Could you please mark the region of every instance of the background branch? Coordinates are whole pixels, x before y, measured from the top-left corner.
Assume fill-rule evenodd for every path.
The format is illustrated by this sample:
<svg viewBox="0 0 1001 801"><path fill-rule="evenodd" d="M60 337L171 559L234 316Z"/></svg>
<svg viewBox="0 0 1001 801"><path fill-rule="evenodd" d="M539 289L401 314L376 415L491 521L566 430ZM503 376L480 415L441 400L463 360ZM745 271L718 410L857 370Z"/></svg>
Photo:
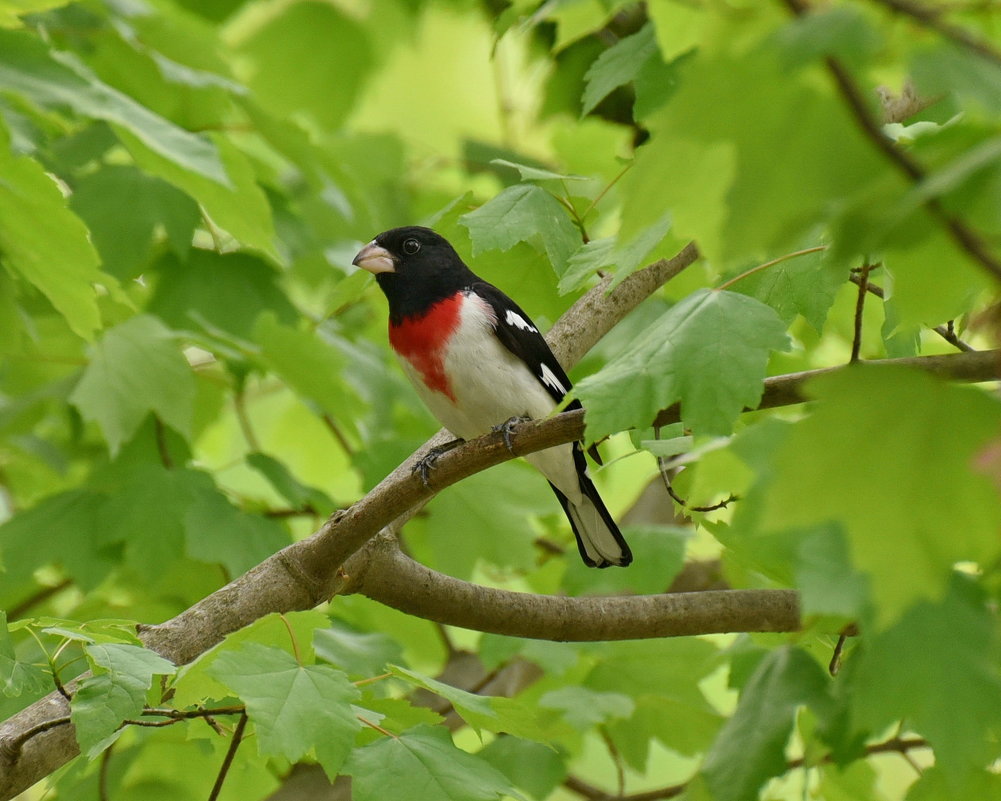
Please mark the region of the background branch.
<svg viewBox="0 0 1001 801"><path fill-rule="evenodd" d="M863 92L854 80L846 66L837 58L828 56L824 62L846 104L863 133L911 183L918 184L925 180L926 174L922 166L888 137L884 133L879 122L871 112ZM937 197L931 196L924 199L924 206L931 216L940 222L958 247L964 251L997 279L1001 279L1001 261L993 254L980 235L946 210ZM810 12L810 5L804 0L783 0L795 16L804 16Z"/></svg>

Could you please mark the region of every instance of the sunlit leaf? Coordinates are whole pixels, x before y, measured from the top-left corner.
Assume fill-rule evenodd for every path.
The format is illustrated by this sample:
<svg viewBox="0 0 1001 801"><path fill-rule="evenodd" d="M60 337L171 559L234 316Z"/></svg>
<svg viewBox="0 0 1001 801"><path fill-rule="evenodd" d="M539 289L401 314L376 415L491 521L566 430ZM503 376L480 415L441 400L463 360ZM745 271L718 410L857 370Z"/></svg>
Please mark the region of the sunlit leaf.
<svg viewBox="0 0 1001 801"><path fill-rule="evenodd" d="M658 411L680 400L684 422L700 434L728 434L741 408L755 406L760 398L768 357L771 349L784 350L788 345L785 328L773 310L746 296L701 289L677 304L638 337L604 369L578 383L575 390L587 409L588 439L594 439L630 427L649 426Z"/></svg>

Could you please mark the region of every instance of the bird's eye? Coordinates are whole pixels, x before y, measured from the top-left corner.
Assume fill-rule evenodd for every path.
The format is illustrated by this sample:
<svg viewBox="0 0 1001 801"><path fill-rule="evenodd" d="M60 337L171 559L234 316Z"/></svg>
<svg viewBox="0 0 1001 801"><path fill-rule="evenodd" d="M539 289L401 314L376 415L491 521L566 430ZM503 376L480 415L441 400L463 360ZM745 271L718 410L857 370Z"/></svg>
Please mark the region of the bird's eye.
<svg viewBox="0 0 1001 801"><path fill-rule="evenodd" d="M407 255L414 255L420 250L421 246L420 242L417 239L411 238L404 241L403 246L403 252Z"/></svg>

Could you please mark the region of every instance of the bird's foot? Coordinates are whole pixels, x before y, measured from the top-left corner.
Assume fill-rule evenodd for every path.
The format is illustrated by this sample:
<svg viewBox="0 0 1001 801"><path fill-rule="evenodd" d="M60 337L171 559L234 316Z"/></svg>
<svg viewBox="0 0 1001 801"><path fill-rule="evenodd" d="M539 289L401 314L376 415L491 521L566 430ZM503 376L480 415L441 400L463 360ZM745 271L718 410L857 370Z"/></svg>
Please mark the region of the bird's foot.
<svg viewBox="0 0 1001 801"><path fill-rule="evenodd" d="M527 416L513 416L507 420L493 427L491 431L502 433L504 442L510 453L514 454L512 436L517 425L533 418Z"/></svg>
<svg viewBox="0 0 1001 801"><path fill-rule="evenodd" d="M464 439L456 439L430 448L425 454L416 461L412 469L413 472L418 473L425 488L430 489L429 476L440 456L464 443Z"/></svg>

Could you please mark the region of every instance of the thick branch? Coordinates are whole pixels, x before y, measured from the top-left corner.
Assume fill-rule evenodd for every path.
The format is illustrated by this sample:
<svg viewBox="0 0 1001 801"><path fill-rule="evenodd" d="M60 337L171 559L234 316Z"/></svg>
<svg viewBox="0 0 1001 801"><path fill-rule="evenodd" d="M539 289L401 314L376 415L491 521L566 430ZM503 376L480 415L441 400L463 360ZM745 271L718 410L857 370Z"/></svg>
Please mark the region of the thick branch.
<svg viewBox="0 0 1001 801"><path fill-rule="evenodd" d="M402 553L394 537L379 537L365 551L369 561L363 573L350 583L350 589L408 614L443 623L495 634L560 641L603 641L666 637L729 632L793 632L800 627L798 593L791 590L730 590L638 596L546 596L487 588L444 575L417 563Z"/></svg>

